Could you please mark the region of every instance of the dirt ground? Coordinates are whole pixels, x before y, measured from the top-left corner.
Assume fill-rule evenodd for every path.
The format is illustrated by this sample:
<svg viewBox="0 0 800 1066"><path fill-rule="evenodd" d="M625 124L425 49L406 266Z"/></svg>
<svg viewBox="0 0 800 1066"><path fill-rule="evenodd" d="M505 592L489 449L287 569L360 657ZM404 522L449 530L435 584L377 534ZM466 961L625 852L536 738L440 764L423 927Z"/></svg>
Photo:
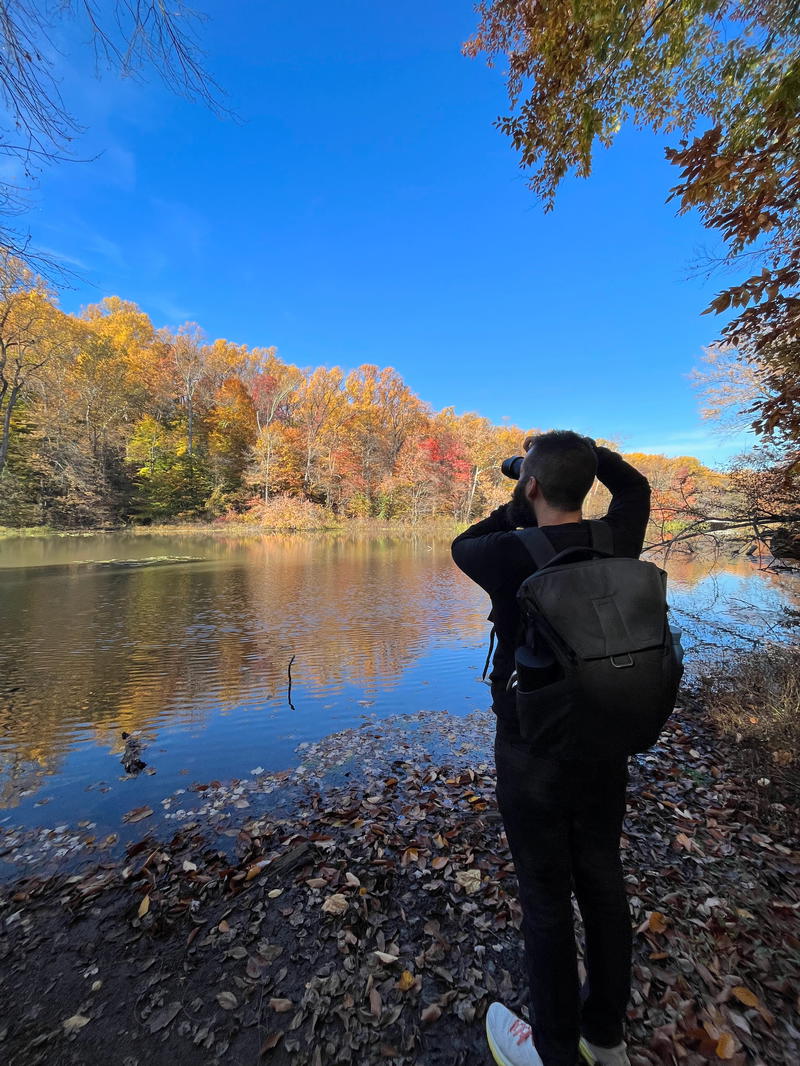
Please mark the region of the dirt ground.
<svg viewBox="0 0 800 1066"><path fill-rule="evenodd" d="M496 998L521 1011L526 997L514 873L493 799L492 718L488 715L412 717L338 739L337 774L305 772L291 779L292 808L274 809L274 785L198 784L182 800L181 818L141 836L120 854L99 850L62 870L42 872L30 862L0 889L0 1056L10 1066L130 1066L408 1064L456 1066L491 1063L482 1027L486 1008ZM701 708L689 702L672 720L659 747L632 763L629 811L623 844L635 939L634 985L628 1035L634 1065L730 1063L738 1066L800 1063L798 820L796 803L750 772L736 747L714 735ZM330 744L305 753L307 767L333 762ZM150 817L140 809L129 821L144 828Z"/></svg>

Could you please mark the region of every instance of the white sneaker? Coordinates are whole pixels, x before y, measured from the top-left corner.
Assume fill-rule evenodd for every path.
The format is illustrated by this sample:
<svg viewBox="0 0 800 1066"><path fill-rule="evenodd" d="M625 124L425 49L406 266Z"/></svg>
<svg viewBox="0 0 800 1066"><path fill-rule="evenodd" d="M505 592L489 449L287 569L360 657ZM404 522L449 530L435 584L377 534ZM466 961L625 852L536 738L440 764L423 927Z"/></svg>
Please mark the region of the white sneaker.
<svg viewBox="0 0 800 1066"><path fill-rule="evenodd" d="M631 1066L627 1051L627 1047L624 1041L612 1048L604 1048L592 1044L582 1036L578 1045L581 1054L589 1066Z"/></svg>
<svg viewBox="0 0 800 1066"><path fill-rule="evenodd" d="M500 1003L495 1001L489 1007L486 1017L486 1030L488 1043L495 1062L500 1066L542 1066L542 1062L533 1044L530 1025Z"/></svg>

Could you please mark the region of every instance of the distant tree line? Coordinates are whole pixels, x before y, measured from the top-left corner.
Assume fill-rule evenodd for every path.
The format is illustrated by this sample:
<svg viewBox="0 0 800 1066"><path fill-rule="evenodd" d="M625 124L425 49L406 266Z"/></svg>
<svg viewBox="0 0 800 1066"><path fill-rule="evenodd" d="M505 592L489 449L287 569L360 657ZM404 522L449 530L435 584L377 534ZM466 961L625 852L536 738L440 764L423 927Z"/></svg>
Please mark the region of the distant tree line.
<svg viewBox="0 0 800 1066"><path fill-rule="evenodd" d="M74 316L61 312L46 284L12 255L0 257L0 522L9 525L91 526L131 521L213 518L232 513L255 513L280 495L309 501L339 515L419 520L442 517L465 520L478 510L504 498L508 488L498 468L503 457L518 451L524 431L449 409L436 412L420 400L393 369L364 364L346 375L339 367L302 369L281 361L274 348L252 348L222 340L208 341L195 323L174 330L158 329L135 304L112 296Z"/></svg>
<svg viewBox="0 0 800 1066"><path fill-rule="evenodd" d="M0 255L0 524L10 526L96 527L132 523L233 519L275 528L310 528L349 518L467 523L508 499L511 485L498 469L503 458L518 453L529 429L494 424L477 413L456 414L451 407L436 412L416 395L395 370L367 363L347 373L337 367L300 368L281 360L274 347L250 347L220 339L210 342L196 323L160 330L135 304L112 296L74 316L60 311L48 286L17 258ZM697 458L634 454L627 457L648 476L652 487L651 542L671 542L727 521L756 536L775 522L795 522L796 476L788 476L781 456L760 452L723 473L706 468ZM587 514L603 514L609 500L606 490L596 482L588 501Z"/></svg>

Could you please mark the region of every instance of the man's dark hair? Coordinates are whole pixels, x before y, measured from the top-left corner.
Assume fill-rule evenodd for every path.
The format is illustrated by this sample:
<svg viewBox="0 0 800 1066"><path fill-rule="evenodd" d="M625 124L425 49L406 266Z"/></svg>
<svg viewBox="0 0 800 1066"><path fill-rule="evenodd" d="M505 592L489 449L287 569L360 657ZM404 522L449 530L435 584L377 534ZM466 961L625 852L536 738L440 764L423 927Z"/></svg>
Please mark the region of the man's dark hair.
<svg viewBox="0 0 800 1066"><path fill-rule="evenodd" d="M591 487L597 471L597 457L593 446L587 439L572 431L566 430L555 430L540 435L535 438L524 460L521 477L536 477L545 501L555 508L565 511L580 511L584 499Z"/></svg>

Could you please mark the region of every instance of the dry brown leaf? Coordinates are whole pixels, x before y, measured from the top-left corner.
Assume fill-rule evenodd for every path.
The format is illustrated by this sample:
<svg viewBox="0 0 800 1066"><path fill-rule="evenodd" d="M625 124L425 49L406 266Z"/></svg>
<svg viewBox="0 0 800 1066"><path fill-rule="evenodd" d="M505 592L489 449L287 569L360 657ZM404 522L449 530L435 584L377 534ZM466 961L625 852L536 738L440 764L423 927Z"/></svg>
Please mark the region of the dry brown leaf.
<svg viewBox="0 0 800 1066"><path fill-rule="evenodd" d="M455 878L458 884L462 886L468 895L473 894L479 890L481 882L481 873L479 869L469 869L456 872Z"/></svg>
<svg viewBox="0 0 800 1066"><path fill-rule="evenodd" d="M715 1052L718 1058L724 1060L729 1060L733 1057L735 1050L735 1041L733 1035L726 1031L721 1033L716 1045Z"/></svg>
<svg viewBox="0 0 800 1066"><path fill-rule="evenodd" d="M228 922L224 919L219 922L217 929L221 932L225 933L229 932L231 928Z"/></svg>
<svg viewBox="0 0 800 1066"><path fill-rule="evenodd" d="M404 970L397 983L397 987L402 991L407 991L414 985L415 981L414 975L409 970Z"/></svg>
<svg viewBox="0 0 800 1066"><path fill-rule="evenodd" d="M237 997L231 991L221 991L216 996L217 1001L222 1008L226 1010L230 1010L235 1009L238 1005Z"/></svg>
<svg viewBox="0 0 800 1066"><path fill-rule="evenodd" d="M436 856L432 861L431 865L434 870L439 870L444 868L447 864L449 860L446 856Z"/></svg>
<svg viewBox="0 0 800 1066"><path fill-rule="evenodd" d="M747 1006L756 1008L760 1006L760 1000L758 996L746 987L742 986L736 986L731 989L732 995L743 1004Z"/></svg>
<svg viewBox="0 0 800 1066"><path fill-rule="evenodd" d="M278 1013L282 1013L287 1012L292 1009L293 1005L292 1000L285 998L271 998L269 1001L269 1007Z"/></svg>
<svg viewBox="0 0 800 1066"><path fill-rule="evenodd" d="M128 812L122 817L122 821L128 823L133 823L138 822L154 814L153 809L146 805L134 809Z"/></svg>
<svg viewBox="0 0 800 1066"><path fill-rule="evenodd" d="M266 861L259 861L248 868L246 872L245 881L248 882L252 880L260 874L264 869L268 865Z"/></svg>
<svg viewBox="0 0 800 1066"><path fill-rule="evenodd" d="M322 905L322 910L326 913L337 915L343 914L348 909L349 903L346 897L340 893L336 893L325 899Z"/></svg>
<svg viewBox="0 0 800 1066"><path fill-rule="evenodd" d="M150 908L150 895L148 894L142 898L138 910L138 917L142 917L147 914Z"/></svg>
<svg viewBox="0 0 800 1066"><path fill-rule="evenodd" d="M731 990L731 994L740 1002L746 1006L755 1008L768 1025L772 1026L775 1020L774 1016L763 1003L756 994L744 986L734 986Z"/></svg>
<svg viewBox="0 0 800 1066"><path fill-rule="evenodd" d="M281 1032L276 1032L268 1035L263 1042L260 1048L260 1055L263 1056L269 1051L275 1048L282 1038L284 1034Z"/></svg>
<svg viewBox="0 0 800 1066"><path fill-rule="evenodd" d="M426 1007L421 1013L421 1019L423 1023L429 1024L438 1020L441 1016L442 1011L438 1004L433 1003Z"/></svg>
<svg viewBox="0 0 800 1066"><path fill-rule="evenodd" d="M393 954L377 950L372 953L379 959L379 960L387 964L395 962L398 960L398 956Z"/></svg>
<svg viewBox="0 0 800 1066"><path fill-rule="evenodd" d="M666 931L668 924L663 913L654 910L649 916L647 924L647 928L651 932L658 934L664 933Z"/></svg>

